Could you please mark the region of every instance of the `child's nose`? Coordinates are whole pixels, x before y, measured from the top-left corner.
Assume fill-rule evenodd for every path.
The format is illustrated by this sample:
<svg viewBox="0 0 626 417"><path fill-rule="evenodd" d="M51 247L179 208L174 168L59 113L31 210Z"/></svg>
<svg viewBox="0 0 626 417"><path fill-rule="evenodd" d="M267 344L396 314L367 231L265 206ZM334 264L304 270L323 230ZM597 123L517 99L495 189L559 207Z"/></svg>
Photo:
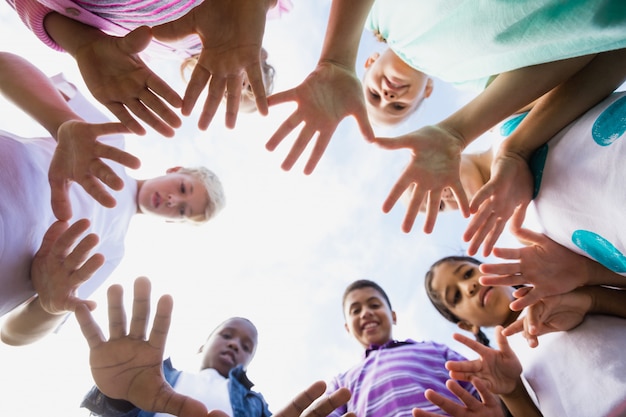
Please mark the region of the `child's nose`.
<svg viewBox="0 0 626 417"><path fill-rule="evenodd" d="M383 93L385 97L386 98L392 100L396 98L396 94L392 91L385 89L384 88Z"/></svg>

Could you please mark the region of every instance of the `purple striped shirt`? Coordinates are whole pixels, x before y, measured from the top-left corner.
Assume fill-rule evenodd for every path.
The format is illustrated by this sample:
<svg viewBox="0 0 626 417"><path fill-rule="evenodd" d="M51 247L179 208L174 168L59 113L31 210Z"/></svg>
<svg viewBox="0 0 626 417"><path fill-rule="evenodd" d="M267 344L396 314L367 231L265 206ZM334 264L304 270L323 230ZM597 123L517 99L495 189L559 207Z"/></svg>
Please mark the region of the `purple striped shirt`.
<svg viewBox="0 0 626 417"><path fill-rule="evenodd" d="M439 408L428 401L424 395L425 390L430 388L442 395L459 402L457 398L446 389L445 383L449 378L448 372L443 365L449 360L460 361L466 358L444 345L433 342L419 342L408 340L404 342L391 341L378 348L374 347L366 351L364 359L357 365L337 376L328 385L328 393L332 392L341 387L347 387L352 393L352 397L346 406L338 408L329 416L338 417L348 412L354 412L359 417L412 417L412 409L417 407L424 410L444 414ZM477 397L476 389L468 382L459 382L463 387Z"/></svg>

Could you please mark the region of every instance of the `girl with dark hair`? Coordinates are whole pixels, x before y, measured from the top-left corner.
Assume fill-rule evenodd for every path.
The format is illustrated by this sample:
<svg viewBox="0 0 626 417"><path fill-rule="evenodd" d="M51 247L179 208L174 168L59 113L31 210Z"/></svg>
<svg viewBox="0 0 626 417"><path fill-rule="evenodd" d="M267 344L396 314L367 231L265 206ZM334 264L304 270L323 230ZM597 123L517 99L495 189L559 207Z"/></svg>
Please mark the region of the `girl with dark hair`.
<svg viewBox="0 0 626 417"><path fill-rule="evenodd" d="M431 266L425 277L425 290L434 306L446 319L471 332L480 343L458 334L454 336L456 340L476 351L481 358L472 361L448 362L446 366L452 378L460 380L483 379L494 394L498 394L514 416L534 415L527 411L520 411L519 406L535 408L535 415L608 415L623 401L623 393L626 386L625 367L618 349L626 338L621 336L626 329L625 312L611 306L623 305L623 290L599 286L584 286L564 294L547 297L520 312L510 309L511 301L529 291L532 287L484 286L479 259L463 256L451 256L440 259ZM519 356L525 361L523 366L505 337L521 331L531 347L538 346L537 337L546 333L559 332L542 339L541 349L533 349L532 355ZM496 327L495 334L498 350L488 347L481 327ZM584 404L589 392L602 392L605 399L601 404ZM536 396L541 412L534 406L523 378ZM524 347L522 343L515 348L519 354ZM609 314L617 317L600 316L596 314Z"/></svg>

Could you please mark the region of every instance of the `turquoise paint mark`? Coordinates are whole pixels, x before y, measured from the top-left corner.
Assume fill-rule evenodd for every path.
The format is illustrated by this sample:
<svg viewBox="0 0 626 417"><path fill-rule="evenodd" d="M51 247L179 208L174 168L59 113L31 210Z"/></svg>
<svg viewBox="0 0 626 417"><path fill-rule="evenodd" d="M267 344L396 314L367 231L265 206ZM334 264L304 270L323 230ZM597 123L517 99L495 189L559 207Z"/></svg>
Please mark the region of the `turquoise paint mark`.
<svg viewBox="0 0 626 417"><path fill-rule="evenodd" d="M576 230L572 235L572 242L579 248L589 255L593 259L607 268L617 273L622 273L626 272L626 257L610 242L598 234L585 230Z"/></svg>
<svg viewBox="0 0 626 417"><path fill-rule="evenodd" d="M533 192L532 199L536 198L540 190L541 183L549 148L548 144L544 144L534 152L531 156L529 163L529 167L534 180L533 188Z"/></svg>
<svg viewBox="0 0 626 417"><path fill-rule="evenodd" d="M505 137L508 137L517 127L526 116L527 116L528 112L526 112L517 115L509 119L503 123L500 129L500 134Z"/></svg>
<svg viewBox="0 0 626 417"><path fill-rule="evenodd" d="M626 95L613 103L603 111L601 115L596 120L592 128L592 136L595 142L601 146L609 146L626 133Z"/></svg>

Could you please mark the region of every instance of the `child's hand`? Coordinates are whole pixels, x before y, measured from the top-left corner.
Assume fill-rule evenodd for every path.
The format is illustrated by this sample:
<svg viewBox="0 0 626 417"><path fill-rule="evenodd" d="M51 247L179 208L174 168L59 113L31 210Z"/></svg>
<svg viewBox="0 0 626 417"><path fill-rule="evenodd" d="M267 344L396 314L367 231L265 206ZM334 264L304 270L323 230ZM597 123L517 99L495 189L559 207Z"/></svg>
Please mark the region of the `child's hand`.
<svg viewBox="0 0 626 417"><path fill-rule="evenodd" d="M76 289L91 277L104 263L104 257L100 254L95 254L89 257L90 252L98 245L98 237L94 234L89 234L78 242L81 235L86 232L90 224L88 220L82 219L69 226L66 222L58 221L51 225L43 238L41 247L34 256L31 266L31 282L38 295L38 300L43 310L52 315L64 314L70 311L74 311L78 305L84 305L89 309L95 309L95 302L76 298Z"/></svg>
<svg viewBox="0 0 626 417"><path fill-rule="evenodd" d="M424 232L428 233L432 232L440 207L442 191L447 187L454 193L459 209L466 218L469 214L469 205L459 177L459 171L463 141L451 132L440 126L427 126L406 135L395 138L375 138L373 142L384 148L392 150L399 149L409 149L412 154L412 159L398 180L393 187L383 205L383 212L389 212L404 192L413 186L410 200L401 230L407 233L411 231L413 224L423 202L426 204L426 220L424 224Z"/></svg>
<svg viewBox="0 0 626 417"><path fill-rule="evenodd" d="M477 378L471 380L481 397L482 401L477 399L462 387L455 381L449 379L446 383L447 388L462 401L463 405L439 394L431 389L428 389L425 393L426 398L431 402L449 415L455 417L503 417L504 415L499 399L488 390L484 381ZM437 413L427 412L416 408L413 411L413 417L437 417L441 415Z"/></svg>
<svg viewBox="0 0 626 417"><path fill-rule="evenodd" d="M312 173L328 145L333 134L341 120L350 115L354 116L364 137L368 140L374 139L374 134L369 122L365 106L361 85L353 70L328 62L323 62L296 88L273 95L268 99L271 106L289 101L297 101L298 107L284 123L279 127L266 144L266 148L271 151L275 150L285 137L300 125L304 125L290 151L280 167L285 170L290 170L299 158L313 137L318 134L317 140L303 172L308 175Z"/></svg>
<svg viewBox="0 0 626 417"><path fill-rule="evenodd" d="M351 397L350 391L345 387L337 390L329 395L322 397L326 390L326 385L324 381L317 381L293 399L290 404L274 415L276 417L309 417L326 416L333 412L336 408L344 406ZM342 417L356 417L355 413L346 413Z"/></svg>
<svg viewBox="0 0 626 417"><path fill-rule="evenodd" d="M506 338L502 333L502 326L497 326L495 330L496 339L499 350L495 350L476 341L459 334L454 334L454 339L466 345L480 355L480 358L472 361L450 361L446 362L446 367L450 372L450 377L457 380L472 381L476 378L483 380L487 389L497 395L512 393L516 386L517 381L521 375L522 367L516 355L510 347Z"/></svg>
<svg viewBox="0 0 626 417"><path fill-rule="evenodd" d="M150 281L143 276L135 281L134 290L133 311L129 332L126 328L126 314L123 303L123 288L116 284L108 289L109 341L105 339L100 328L86 308L79 307L76 311L76 316L90 349L90 362L93 379L102 393L113 398L127 400L140 409L148 411L163 412L183 417L207 416L206 407L200 402L175 392L165 380L162 371L162 361L173 305L172 296L165 295L160 298L150 334L146 341L146 332L149 319L150 303ZM222 414L211 414L218 416Z"/></svg>
<svg viewBox="0 0 626 417"><path fill-rule="evenodd" d="M246 74L255 97L258 111L265 116L268 112L266 95L262 77L260 56L267 11L275 2L269 1L230 0L232 1L205 1L178 19L152 28L155 38L167 42L182 39L192 34L197 34L202 42L202 50L199 56L198 62L193 71L183 99L182 113L186 116L190 114L200 94L208 83L208 95L198 125L203 130L207 129L226 91L226 127L235 128L241 94L244 71Z"/></svg>
<svg viewBox="0 0 626 417"><path fill-rule="evenodd" d="M526 315L509 325L503 331L504 336L509 336L521 331L528 342L529 346L533 348L538 346L538 336L552 332L571 330L581 324L585 317L592 307L592 296L586 291L587 287L582 287L571 292L544 298L529 307Z"/></svg>
<svg viewBox="0 0 626 417"><path fill-rule="evenodd" d="M51 199L52 209L56 217L61 220L69 220L73 214L68 191L72 181L77 182L97 201L105 207L114 207L116 203L115 199L106 190L103 184L114 190L121 190L124 185L122 180L101 158L108 159L132 169L140 168L140 160L134 156L118 148L104 144L96 139L100 136L115 134L128 133L127 129L122 125L118 123L92 124L76 120L70 120L61 125L57 133L57 145L49 169L49 181L51 188Z"/></svg>
<svg viewBox="0 0 626 417"><path fill-rule="evenodd" d="M497 240L500 236L508 219L512 218L512 227L518 228L522 226L528 205L532 198L533 179L526 160L515 154L498 154L492 164L490 180L480 189L472 199L469 210L474 214L462 239L470 242L467 252L471 256L476 254L480 245L484 243L483 256L489 256Z"/></svg>
<svg viewBox="0 0 626 417"><path fill-rule="evenodd" d="M494 248L494 255L500 258L519 261L514 263L484 264L480 266L480 271L487 275L480 277L480 284L488 286L497 285L508 286L529 285L533 287L517 293L519 297L510 304L510 308L515 311L519 311L533 304L546 297L567 293L585 284L587 279L588 259L571 251L542 234L521 228L512 230L517 238L528 246L521 248Z"/></svg>
<svg viewBox="0 0 626 417"><path fill-rule="evenodd" d="M163 101L164 100L176 109L182 106L182 100L172 88L147 67L145 63L139 58L138 53L145 49L151 40L151 33L149 27L139 27L124 37L113 37L103 33L90 42L83 44L74 54L81 73L86 84L93 96L104 105L126 126L134 133L142 135L147 132L133 117L128 110L164 136L170 137L174 135L174 128L180 127L182 123L180 119Z"/></svg>

